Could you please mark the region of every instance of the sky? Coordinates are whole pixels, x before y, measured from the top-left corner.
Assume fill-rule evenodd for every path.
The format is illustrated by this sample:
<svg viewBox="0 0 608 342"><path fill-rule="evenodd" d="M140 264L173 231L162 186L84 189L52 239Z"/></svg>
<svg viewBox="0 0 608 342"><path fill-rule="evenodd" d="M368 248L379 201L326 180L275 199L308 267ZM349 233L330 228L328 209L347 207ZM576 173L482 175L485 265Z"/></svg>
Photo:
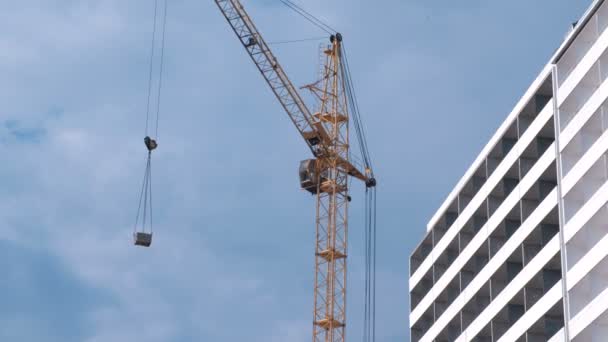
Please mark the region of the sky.
<svg viewBox="0 0 608 342"><path fill-rule="evenodd" d="M133 247L131 239L146 156L143 140L154 2L141 0L26 0L3 2L0 27L0 341L39 341L58 342L207 341L298 342L311 340L314 269L314 198L298 188L297 166L311 155L230 29L212 0L169 0L163 87L160 106L159 147L152 160L155 226L153 246L147 249ZM408 257L425 233L425 225L559 45L572 22L579 18L592 1L540 0L483 1L411 0L352 1L341 0L298 0L301 5L343 33L378 183L377 342L408 342ZM352 187L348 287L348 340L362 340L363 296L363 186ZM267 41L294 40L325 35L275 0L242 0ZM271 46L296 86L314 82L320 41Z"/></svg>

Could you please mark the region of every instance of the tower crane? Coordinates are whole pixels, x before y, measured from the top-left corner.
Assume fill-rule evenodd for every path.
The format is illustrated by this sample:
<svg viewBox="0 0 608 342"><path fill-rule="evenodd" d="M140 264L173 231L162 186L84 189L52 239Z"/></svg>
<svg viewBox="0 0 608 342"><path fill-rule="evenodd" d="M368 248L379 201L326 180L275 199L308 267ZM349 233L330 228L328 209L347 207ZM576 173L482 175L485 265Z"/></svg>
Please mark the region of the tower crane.
<svg viewBox="0 0 608 342"><path fill-rule="evenodd" d="M316 238L314 300L313 341L345 342L348 232L349 182L350 177L363 182L368 189L377 186L371 166L366 160L363 169L353 163L350 156L349 128L351 122L347 84L343 54L342 35L338 33L332 35L325 51L325 63L321 79L312 84L305 86L320 102L314 113L309 109L272 52L239 0L214 0L256 66L310 149L314 158L302 161L298 172L302 188L316 196Z"/></svg>

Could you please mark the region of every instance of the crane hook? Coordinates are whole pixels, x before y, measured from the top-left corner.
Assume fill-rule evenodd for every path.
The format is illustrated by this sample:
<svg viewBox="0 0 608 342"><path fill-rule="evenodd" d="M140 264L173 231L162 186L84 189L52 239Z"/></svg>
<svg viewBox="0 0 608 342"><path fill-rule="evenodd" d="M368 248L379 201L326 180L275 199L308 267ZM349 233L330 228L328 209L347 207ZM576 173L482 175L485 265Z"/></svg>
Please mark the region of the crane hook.
<svg viewBox="0 0 608 342"><path fill-rule="evenodd" d="M150 152L157 148L158 146L157 142L153 139L148 136L147 135L144 139L144 142L149 152Z"/></svg>

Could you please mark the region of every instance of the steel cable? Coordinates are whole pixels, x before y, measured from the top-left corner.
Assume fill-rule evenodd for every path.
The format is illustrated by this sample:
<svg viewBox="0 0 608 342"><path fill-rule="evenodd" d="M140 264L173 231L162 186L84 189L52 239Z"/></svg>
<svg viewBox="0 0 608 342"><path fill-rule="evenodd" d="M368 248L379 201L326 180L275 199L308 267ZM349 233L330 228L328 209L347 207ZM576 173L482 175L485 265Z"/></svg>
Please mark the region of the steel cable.
<svg viewBox="0 0 608 342"><path fill-rule="evenodd" d="M353 114L355 128L362 156L365 162L367 168L373 172L373 167L367 143L366 135L364 130L360 113L359 106L353 82L345 46L343 43L342 66L342 70L343 76L346 82L346 86L347 94L351 103L351 106Z"/></svg>
<svg viewBox="0 0 608 342"><path fill-rule="evenodd" d="M150 232L152 232L152 199L151 176L151 154L148 152L146 167L144 175L144 179L142 184L142 188L140 193L139 202L134 230L136 233L141 213L142 224L141 231L144 232L146 231L146 224L149 218L149 222ZM143 214L142 211L142 205L143 207Z"/></svg>
<svg viewBox="0 0 608 342"><path fill-rule="evenodd" d="M160 111L161 93L163 77L164 62L165 42L166 29L168 2L169 1L165 0L164 12L163 21L162 31L161 48L160 66L159 75L159 81L157 99L156 127L155 132L155 136L158 141L158 131Z"/></svg>
<svg viewBox="0 0 608 342"><path fill-rule="evenodd" d="M375 185L370 187L366 187L365 202L365 222L364 226L365 234L365 281L363 338L364 342L375 342L376 334L376 297L377 235L377 202L376 197L377 191ZM346 95L351 109L356 138L358 143L361 155L366 168L366 172L369 171L368 177L373 177L373 168L372 164L360 111L345 48L343 47L341 58L341 66L340 70L345 86Z"/></svg>
<svg viewBox="0 0 608 342"><path fill-rule="evenodd" d="M154 60L155 48L156 36L157 16L158 4L158 0L155 0L154 12L153 27L151 47L149 71L147 100L146 113L145 136L149 135L148 134L148 127L149 119L150 105L152 89L152 80Z"/></svg>
<svg viewBox="0 0 608 342"><path fill-rule="evenodd" d="M371 321L372 335L371 341L375 342L376 338L376 284L377 276L376 278L377 252L377 204L376 196L377 192L377 188L373 186L372 190L373 198L373 206L372 210L373 216L372 228L373 234L373 258L372 279L373 283L372 290L372 317Z"/></svg>
<svg viewBox="0 0 608 342"><path fill-rule="evenodd" d="M149 210L150 216L149 214L150 223L149 228L150 226L150 234L154 233L153 232L153 221L152 200L152 174L151 165L149 162L148 169L148 174L149 194ZM145 225L143 228L145 229Z"/></svg>
<svg viewBox="0 0 608 342"><path fill-rule="evenodd" d="M276 41L269 42L266 44L271 45L277 45L294 43L312 41L318 41L326 39L328 37L317 37L313 38L309 38L301 39L290 40Z"/></svg>
<svg viewBox="0 0 608 342"><path fill-rule="evenodd" d="M158 0L155 0L151 48L150 53L150 65L149 69L147 102L146 107L145 137L146 146L148 149L147 159L143 182L139 198L134 230L137 234L140 217L142 222L141 231L145 233L148 226L150 234L152 234L153 228L152 193L152 183L151 154L152 150L156 148L156 139L158 139L159 118L160 114L161 95L163 76L166 29L167 18L168 0L164 1L164 10L162 22L162 34L160 50L160 56L159 77L156 102L155 139L149 138L149 129L151 109L155 53L156 49L156 44L159 8L158 7Z"/></svg>
<svg viewBox="0 0 608 342"><path fill-rule="evenodd" d="M328 25L293 2L288 0L278 0L282 3L289 8L320 29L324 31L329 34L333 34L338 32L332 28Z"/></svg>
<svg viewBox="0 0 608 342"><path fill-rule="evenodd" d="M142 183L142 186L139 198L139 202L137 211L135 224L134 229L134 234L137 230L137 226L139 222L140 213L141 213L142 202L144 191L147 187L147 176L146 178L147 172L147 168L144 175L144 179Z"/></svg>

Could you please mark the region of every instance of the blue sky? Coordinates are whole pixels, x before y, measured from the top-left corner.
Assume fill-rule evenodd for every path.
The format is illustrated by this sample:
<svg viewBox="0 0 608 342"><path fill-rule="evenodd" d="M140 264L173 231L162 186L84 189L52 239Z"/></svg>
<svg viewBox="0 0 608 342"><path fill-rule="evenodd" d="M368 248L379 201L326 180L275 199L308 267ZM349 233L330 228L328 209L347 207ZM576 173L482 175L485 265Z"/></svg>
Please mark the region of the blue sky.
<svg viewBox="0 0 608 342"><path fill-rule="evenodd" d="M310 341L312 313L314 200L297 186L297 165L310 154L211 0L171 0L169 7L164 88L161 109L159 148L153 158L156 225L153 249L132 248L130 238L145 159L143 140L152 1L136 0L49 1L28 0L4 3L0 16L0 287L0 341L116 342L139 341ZM579 18L591 1L519 0L506 1L386 0L382 1L310 0L299 2L344 34L379 186L378 287L377 321L379 342L408 341L408 256L424 233L426 223L562 40L571 22ZM350 231L349 340L360 340L363 313L362 188L354 188ZM274 0L243 1L268 41L316 37L323 34ZM276 53L295 84L302 85L314 80L318 41L276 46Z"/></svg>

